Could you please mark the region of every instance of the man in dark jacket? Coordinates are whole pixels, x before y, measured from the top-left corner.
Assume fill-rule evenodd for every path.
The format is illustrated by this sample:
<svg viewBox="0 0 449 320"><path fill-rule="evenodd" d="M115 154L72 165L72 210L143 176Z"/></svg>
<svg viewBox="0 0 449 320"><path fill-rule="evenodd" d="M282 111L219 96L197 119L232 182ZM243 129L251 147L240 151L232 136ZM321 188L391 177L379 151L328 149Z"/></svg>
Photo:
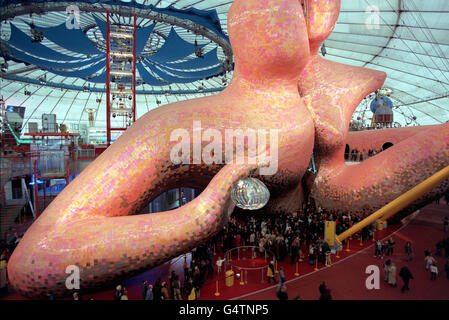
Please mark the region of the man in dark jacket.
<svg viewBox="0 0 449 320"><path fill-rule="evenodd" d="M409 290L408 284L410 279L414 279L413 276L408 268L408 265L407 265L403 267L402 268L399 273L399 275L403 280L404 284L401 290L401 291L403 294L405 290Z"/></svg>
<svg viewBox="0 0 449 320"><path fill-rule="evenodd" d="M288 300L287 287L281 282L280 282L277 289L277 293L276 293L279 300Z"/></svg>
<svg viewBox="0 0 449 320"><path fill-rule="evenodd" d="M141 287L142 299L145 300L148 287L147 280L144 280L141 285Z"/></svg>

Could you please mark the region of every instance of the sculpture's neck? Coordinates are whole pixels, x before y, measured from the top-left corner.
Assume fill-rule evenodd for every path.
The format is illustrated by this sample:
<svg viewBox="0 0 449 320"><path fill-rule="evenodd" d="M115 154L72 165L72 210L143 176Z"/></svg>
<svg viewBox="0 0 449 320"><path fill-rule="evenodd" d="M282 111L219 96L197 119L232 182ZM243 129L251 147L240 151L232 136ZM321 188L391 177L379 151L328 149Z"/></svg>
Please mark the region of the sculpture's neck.
<svg viewBox="0 0 449 320"><path fill-rule="evenodd" d="M229 85L229 88L233 90L237 89L252 93L258 92L276 95L280 94L287 95L299 96L297 86L299 75L276 75L272 74L246 70L243 72L236 67L232 80Z"/></svg>

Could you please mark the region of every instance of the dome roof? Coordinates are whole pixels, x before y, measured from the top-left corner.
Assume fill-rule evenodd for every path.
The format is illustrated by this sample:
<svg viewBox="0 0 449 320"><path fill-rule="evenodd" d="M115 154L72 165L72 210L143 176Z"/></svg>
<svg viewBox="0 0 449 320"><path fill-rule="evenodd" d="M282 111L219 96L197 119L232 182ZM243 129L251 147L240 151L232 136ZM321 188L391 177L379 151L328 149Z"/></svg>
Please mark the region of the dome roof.
<svg viewBox="0 0 449 320"><path fill-rule="evenodd" d="M81 37L72 43L59 36L67 19L67 14L60 1L52 0L28 0L26 6L20 5L18 0L0 1L1 52L14 31L14 51L23 59L7 60L7 66L2 66L0 89L7 105L26 107L23 132L27 132L28 122L41 122L42 114L57 113L57 122L66 124L70 131L77 126L90 124L87 109L95 109L95 127L106 128L106 109L105 84L94 77L102 75L103 61L101 57L105 47L102 24L106 19L106 8L116 13L115 21L125 23L130 21L129 12L137 11L137 24L144 36L150 35L142 50L142 60L137 74L142 80L137 87L137 119L149 111L164 104L215 94L227 86L233 73L232 68L224 75L220 75L221 67L229 59L234 59L227 45L227 15L233 0L163 0L103 1L83 0L69 2L80 7L80 26L86 38ZM394 105L395 120L402 125L419 124L423 125L446 123L449 119L449 0L382 1L374 0L355 1L351 0L341 0L341 11L335 28L325 43L325 59L350 65L374 69L386 72L387 78L384 85L392 90L390 98ZM30 36L30 23L35 25L37 31L43 31L44 40L39 44L48 48L37 56L21 50L22 40ZM206 58L197 60L191 55L175 60L183 49L187 52L188 44L194 44L196 39ZM371 99L365 99L356 109L354 119L362 116L371 110ZM74 60L90 52L90 61ZM69 64L83 64L83 68L66 69ZM192 33L192 28L205 34ZM75 48L82 41L87 45ZM52 40L45 35L53 32ZM177 47L178 51L170 51L170 47ZM25 45L38 47L37 43L29 44ZM73 52L77 48L85 53ZM158 10L148 10L151 5ZM0 56L0 64L4 63Z"/></svg>

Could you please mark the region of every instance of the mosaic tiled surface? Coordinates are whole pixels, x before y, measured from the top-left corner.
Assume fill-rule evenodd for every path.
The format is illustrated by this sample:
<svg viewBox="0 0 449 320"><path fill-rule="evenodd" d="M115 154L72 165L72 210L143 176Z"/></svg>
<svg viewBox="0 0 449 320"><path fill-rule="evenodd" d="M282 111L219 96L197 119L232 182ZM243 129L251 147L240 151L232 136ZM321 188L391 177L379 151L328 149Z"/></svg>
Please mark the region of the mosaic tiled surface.
<svg viewBox="0 0 449 320"><path fill-rule="evenodd" d="M200 121L204 129L279 129L279 170L275 175L260 177L270 190L272 198L267 206L274 211L294 211L301 203L304 191L301 183L314 148L319 172L316 177L311 177L311 191L317 202L324 208L366 215L448 164L449 124L435 127L423 134L418 133L357 166L345 167L343 153L348 137L348 124L354 109L366 95L381 86L385 78L385 73L326 61L316 54L320 44L331 32L339 14L340 0L306 0L309 16L306 22L300 1L282 0L235 0L229 11L228 29L236 62L234 76L228 88L217 95L168 105L152 110L141 118L72 182L51 204L26 233L9 261L8 274L12 285L23 295L35 298L45 298L48 293L59 295L71 294L65 287L67 265L79 266L82 289L96 288L113 283L162 263L196 246L219 231L227 220L231 205L230 190L241 177L245 177L255 166L237 165L174 165L170 160L170 150L176 142L170 142L170 135L174 129L187 129L192 134L193 121ZM194 187L204 190L198 198L177 210L147 215L133 215L162 192L177 187ZM428 197L448 188L446 183ZM421 199L414 204L417 208L429 199Z"/></svg>
<svg viewBox="0 0 449 320"><path fill-rule="evenodd" d="M355 109L362 99L382 85L387 75L383 72L350 66L326 60L317 55L317 50L334 26L340 1L326 1L312 0L308 2L311 15L309 26L309 35L312 58L302 74L298 86L300 94L306 103L313 117L315 126L315 159L318 170L316 177L307 176L307 183L317 204L329 211L348 213L363 216L369 215L438 171L449 165L449 122L444 125L367 131L369 132L348 132L349 123ZM386 141L396 144L387 150L357 165L347 166L344 159L344 151L347 143L351 149L366 150L372 149L379 150ZM449 179L445 182L411 205L406 210L413 211L439 196L448 189Z"/></svg>
<svg viewBox="0 0 449 320"><path fill-rule="evenodd" d="M309 57L308 42L304 16L299 1L259 0L236 0L229 12L229 32L235 55L236 69L232 81L226 90L217 95L168 105L153 110L142 117L75 179L51 204L26 233L10 260L8 273L12 284L22 295L44 298L49 291L57 295L70 294L65 285L67 265L79 265L82 288L91 288L118 281L123 278L155 266L194 247L220 230L227 217L226 204L229 199L229 190L238 179L247 172L243 165L174 165L170 160L170 150L176 142L170 142L170 135L174 129L185 129L192 133L193 121L200 121L203 131L210 128L220 130L230 129L279 130L279 169L275 175L262 178L274 197L295 188L306 170L312 153L314 137L313 120L297 92L297 80ZM198 198L178 210L148 215L133 215L162 192L177 187L189 187L205 189Z"/></svg>

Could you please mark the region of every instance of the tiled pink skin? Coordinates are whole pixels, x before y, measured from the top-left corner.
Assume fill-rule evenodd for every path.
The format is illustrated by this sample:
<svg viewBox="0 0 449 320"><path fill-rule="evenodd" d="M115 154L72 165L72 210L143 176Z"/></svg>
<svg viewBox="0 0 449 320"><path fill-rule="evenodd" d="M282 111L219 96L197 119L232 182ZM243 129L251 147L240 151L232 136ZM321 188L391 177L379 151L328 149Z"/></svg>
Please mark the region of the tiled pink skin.
<svg viewBox="0 0 449 320"><path fill-rule="evenodd" d="M173 165L170 161L170 151L175 142L170 142L170 135L174 129L187 129L191 134L193 121L201 121L203 129L279 129L279 170L274 176L262 177L272 193L271 209L292 211L300 205L303 194L301 183L314 147L319 172L309 187L318 204L330 210L348 211L361 215L368 214L448 164L449 124L433 127L401 142L384 152L354 167L347 168L344 163L344 148L348 138L349 121L354 109L366 95L381 86L385 78L384 73L326 61L317 56L318 47L331 32L339 13L340 0L307 0L308 18L307 27L299 0L235 0L229 12L228 29L235 57L236 66L233 79L226 90L214 96L180 102L155 109L143 116L68 186L50 205L27 232L9 261L8 274L12 285L23 295L41 299L51 292L57 295L71 294L65 285L67 265L77 265L80 269L81 288L88 289L113 283L162 263L198 245L221 229L233 207L230 202L230 189L255 166L240 165ZM205 189L197 199L176 210L148 215L133 215L163 191L182 186ZM421 206L427 199L421 199L415 206Z"/></svg>
<svg viewBox="0 0 449 320"><path fill-rule="evenodd" d="M80 270L81 288L88 289L118 282L122 278L147 270L193 248L220 231L228 216L230 190L239 179L249 173L246 165L174 165L170 160L170 150L177 142L170 142L170 136L174 129L186 129L192 134L193 121L201 121L203 131L210 128L222 131L226 129L279 129L279 169L275 175L263 178L271 190L273 197L289 192L301 193L300 182L310 160L314 139L314 125L309 112L297 92L297 80L309 59L309 48L304 16L299 2L288 0L236 0L230 9L228 28L234 52L236 67L233 78L227 89L217 95L168 105L152 110L142 117L72 182L61 193L42 214L26 233L9 261L8 273L11 284L23 295L35 298L45 298L50 291L56 295L70 294L65 285L67 265L77 265ZM147 215L136 215L148 202L166 190L184 186L205 189L197 199L177 210Z"/></svg>
<svg viewBox="0 0 449 320"><path fill-rule="evenodd" d="M330 34L337 19L340 1L332 1L308 0L310 19L308 24L311 53L311 59L300 77L298 89L313 117L315 126L315 146L314 151L318 169L317 175L308 181L312 196L320 206L328 210L365 216L372 213L440 170L449 165L449 123L433 126L379 130L364 132L348 132L349 123L355 109L362 99L382 85L386 77L385 73L369 69L354 67L326 60L317 55L317 51L322 42ZM379 154L355 166L346 166L344 158L344 152L346 144L361 151L372 148L379 149L384 142L393 142L394 146ZM413 211L439 196L449 188L449 179L413 204L405 210Z"/></svg>

